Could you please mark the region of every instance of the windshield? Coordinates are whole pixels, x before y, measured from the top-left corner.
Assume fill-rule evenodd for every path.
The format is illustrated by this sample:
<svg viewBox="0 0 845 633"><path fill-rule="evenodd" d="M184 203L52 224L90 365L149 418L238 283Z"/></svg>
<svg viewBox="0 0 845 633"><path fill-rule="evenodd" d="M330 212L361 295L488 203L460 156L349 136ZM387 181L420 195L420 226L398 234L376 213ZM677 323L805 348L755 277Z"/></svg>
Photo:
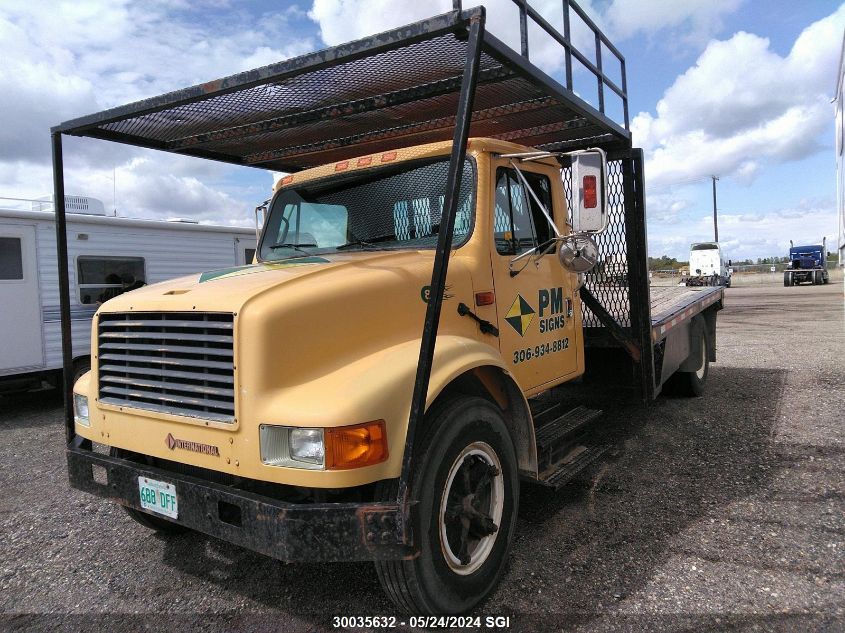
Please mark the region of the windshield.
<svg viewBox="0 0 845 633"><path fill-rule="evenodd" d="M411 249L433 248L436 244L443 209L445 184L449 163L448 157L433 160L409 162L377 170L340 175L280 190L272 204L261 242L260 259L266 261L351 250ZM468 239L472 225L475 175L472 160L466 159L463 168L453 238L453 248L459 247Z"/></svg>

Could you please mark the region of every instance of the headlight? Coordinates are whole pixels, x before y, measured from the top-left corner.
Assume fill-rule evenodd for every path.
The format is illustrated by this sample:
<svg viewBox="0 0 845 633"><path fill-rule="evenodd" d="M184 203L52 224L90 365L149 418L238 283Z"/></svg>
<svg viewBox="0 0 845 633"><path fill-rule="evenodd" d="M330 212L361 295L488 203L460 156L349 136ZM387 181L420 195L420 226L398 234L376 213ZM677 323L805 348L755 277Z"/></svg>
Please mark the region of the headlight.
<svg viewBox="0 0 845 633"><path fill-rule="evenodd" d="M320 428L302 428L267 425L261 425L259 432L259 444L262 463L272 466L318 470L339 470L369 466L385 461L388 457L388 447L384 420L376 420L368 423L342 427Z"/></svg>
<svg viewBox="0 0 845 633"><path fill-rule="evenodd" d="M319 470L324 468L324 457L323 430L318 428L297 428L269 425L261 425L259 431L260 449L261 459L264 464L272 466Z"/></svg>
<svg viewBox="0 0 845 633"><path fill-rule="evenodd" d="M88 397L81 394L73 393L74 417L76 423L87 427L90 426L90 422L88 402Z"/></svg>
<svg viewBox="0 0 845 633"><path fill-rule="evenodd" d="M324 452L323 429L301 428L295 428L290 430L290 455L291 459L312 464L324 465Z"/></svg>

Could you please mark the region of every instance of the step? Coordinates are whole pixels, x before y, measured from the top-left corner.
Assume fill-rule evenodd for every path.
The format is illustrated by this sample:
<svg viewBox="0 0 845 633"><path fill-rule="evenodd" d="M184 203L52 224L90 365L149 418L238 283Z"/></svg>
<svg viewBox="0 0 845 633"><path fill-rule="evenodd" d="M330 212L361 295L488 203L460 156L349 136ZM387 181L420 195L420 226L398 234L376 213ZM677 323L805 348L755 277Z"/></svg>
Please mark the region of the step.
<svg viewBox="0 0 845 633"><path fill-rule="evenodd" d="M581 446L573 450L562 460L542 473L538 483L544 486L559 489L570 481L578 474L596 461L611 448L607 445Z"/></svg>
<svg viewBox="0 0 845 633"><path fill-rule="evenodd" d="M584 406L579 406L538 427L535 434L538 453L542 453L562 439L568 437L592 422L602 415L602 411L588 408Z"/></svg>
<svg viewBox="0 0 845 633"><path fill-rule="evenodd" d="M535 428L539 428L559 417L564 409L562 402L551 402L547 401L535 402L529 400L530 409Z"/></svg>

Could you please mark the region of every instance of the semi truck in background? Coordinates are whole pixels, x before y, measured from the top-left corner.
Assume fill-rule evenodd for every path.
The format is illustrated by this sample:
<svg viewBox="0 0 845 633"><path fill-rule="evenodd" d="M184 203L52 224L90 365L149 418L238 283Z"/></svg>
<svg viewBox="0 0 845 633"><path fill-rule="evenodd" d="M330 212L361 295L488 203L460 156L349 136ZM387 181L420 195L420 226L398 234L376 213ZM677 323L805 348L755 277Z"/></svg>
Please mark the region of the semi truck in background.
<svg viewBox="0 0 845 633"><path fill-rule="evenodd" d="M716 242L691 243L689 258L689 268L688 276L681 280L680 285L689 286L723 286L727 288L731 287L731 262L724 259L720 244Z"/></svg>
<svg viewBox="0 0 845 633"><path fill-rule="evenodd" d="M92 369L72 385L67 374L66 453L71 486L122 504L133 519L164 534L193 529L288 562L373 561L381 586L400 610L421 614L465 614L490 594L505 571L517 523L521 483L557 489L601 458L609 447L601 433L601 412L558 396L610 352L624 367L604 379L635 387L633 402L654 400L669 382L679 394L702 395L716 351L716 318L723 301L723 288L648 288L642 151L631 147L623 57L575 2L565 0L563 10L576 12L622 69L621 88L602 71L601 57L590 67L600 86L599 110L577 95L570 75L563 86L529 59L528 33L537 26L562 44L560 59L588 59L528 4L517 0L524 28L521 55L486 30L484 7L454 11L351 43L61 124L53 129L56 189L63 190L62 135L82 135L289 173L273 188L254 264L227 271L200 272L118 297L100 307L92 325ZM625 122L618 123L604 113L604 89L622 99Z"/></svg>
<svg viewBox="0 0 845 633"><path fill-rule="evenodd" d="M784 286L788 287L805 283L809 283L813 285L820 285L829 283L829 273L827 269L827 254L826 237L824 237L821 244L799 246L795 246L790 239L789 261L788 267L784 272Z"/></svg>

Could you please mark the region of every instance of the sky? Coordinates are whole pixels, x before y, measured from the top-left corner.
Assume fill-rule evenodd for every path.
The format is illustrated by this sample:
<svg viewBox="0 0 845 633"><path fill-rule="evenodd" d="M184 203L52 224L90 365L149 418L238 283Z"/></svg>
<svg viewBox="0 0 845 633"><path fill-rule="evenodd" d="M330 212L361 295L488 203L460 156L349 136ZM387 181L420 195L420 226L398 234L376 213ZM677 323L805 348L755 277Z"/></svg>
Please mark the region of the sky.
<svg viewBox="0 0 845 633"><path fill-rule="evenodd" d="M786 254L789 242L816 243L824 236L837 243L833 97L845 23L845 4L820 0L582 0L580 4L625 55L633 143L645 151L649 253L686 259L690 242L713 239L711 175L718 176L719 234L727 256L736 260ZM63 121L324 48L450 10L452 0L304 0L300 2L259 0L0 0L0 34L5 58L0 65L0 198L36 198L52 192L49 128ZM254 207L270 195L273 173L84 139L65 138L66 193L99 197L108 209L129 217L185 217L225 224L251 225ZM488 0L488 30L507 43L519 43L512 0ZM554 76L560 76L563 62L554 45L530 31L532 61ZM531 4L554 25L561 25L560 0L532 0ZM575 89L586 101L596 102L589 83L576 71ZM573 38L583 51L590 49L583 27L573 20ZM618 116L620 104L608 102L608 111Z"/></svg>

